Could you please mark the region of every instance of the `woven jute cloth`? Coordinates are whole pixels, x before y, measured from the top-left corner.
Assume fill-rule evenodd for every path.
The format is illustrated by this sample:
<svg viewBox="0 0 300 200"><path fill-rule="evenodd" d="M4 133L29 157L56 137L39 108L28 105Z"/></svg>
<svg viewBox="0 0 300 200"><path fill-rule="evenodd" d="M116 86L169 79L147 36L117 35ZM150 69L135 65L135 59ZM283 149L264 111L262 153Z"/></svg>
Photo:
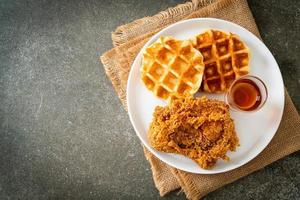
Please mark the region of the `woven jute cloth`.
<svg viewBox="0 0 300 200"><path fill-rule="evenodd" d="M112 35L112 40L114 48L103 54L100 58L105 70L126 110L126 85L129 72L134 59L140 50L150 37L165 27L175 22L186 19L202 17L211 17L218 18L234 22L244 27L260 38L259 32L246 0L194 0L159 13L154 16L139 19L131 23L118 27ZM258 170L279 159L300 149L300 117L287 92L285 92L285 103L284 112L280 126L275 136L265 150L254 159L248 163L234 170L219 174L211 175L203 175L188 173L169 166L161 161L144 148L145 155L151 166L155 185L162 196L173 190L181 188L188 199L199 199L214 190ZM267 134L262 131L262 134Z"/></svg>

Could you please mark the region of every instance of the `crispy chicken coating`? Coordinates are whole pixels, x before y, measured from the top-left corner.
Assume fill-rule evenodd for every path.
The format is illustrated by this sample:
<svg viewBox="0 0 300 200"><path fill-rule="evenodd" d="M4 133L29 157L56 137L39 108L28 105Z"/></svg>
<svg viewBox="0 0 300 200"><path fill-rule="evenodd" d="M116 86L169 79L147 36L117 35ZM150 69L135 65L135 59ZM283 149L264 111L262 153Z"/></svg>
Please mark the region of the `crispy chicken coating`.
<svg viewBox="0 0 300 200"><path fill-rule="evenodd" d="M171 102L168 106L164 107L157 106L153 115L153 119L148 134L151 146L156 149L164 152L181 154L187 156L197 162L199 166L205 169L208 169L213 167L219 158L227 161L229 158L226 154L228 150L234 151L239 144L239 141L235 131L233 121L230 117L229 108L225 103L220 101L207 99L205 96L201 98L192 98L178 99Z"/></svg>

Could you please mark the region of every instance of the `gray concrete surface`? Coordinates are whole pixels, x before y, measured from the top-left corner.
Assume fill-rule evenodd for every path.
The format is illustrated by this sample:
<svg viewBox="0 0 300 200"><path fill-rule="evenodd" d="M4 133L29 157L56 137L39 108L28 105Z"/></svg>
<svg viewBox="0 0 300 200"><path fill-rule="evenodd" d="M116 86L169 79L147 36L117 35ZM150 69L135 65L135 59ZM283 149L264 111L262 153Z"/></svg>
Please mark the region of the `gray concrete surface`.
<svg viewBox="0 0 300 200"><path fill-rule="evenodd" d="M111 47L110 33L119 25L147 15L151 15L170 6L178 4L180 0L151 1L129 0L125 1L77 0L28 1L24 0L1 0L0 5L0 199L160 199L159 195L154 186L148 163L144 158L140 143L133 130L128 117L116 95L97 58ZM284 1L267 0L263 1L254 0L249 2L265 42L276 58L280 66L286 86L296 106L300 110L300 61L299 57L300 37L300 4L298 0ZM239 180L208 195L205 199L300 199L300 153L298 152L278 161L262 170ZM184 199L184 194L171 193L165 199Z"/></svg>

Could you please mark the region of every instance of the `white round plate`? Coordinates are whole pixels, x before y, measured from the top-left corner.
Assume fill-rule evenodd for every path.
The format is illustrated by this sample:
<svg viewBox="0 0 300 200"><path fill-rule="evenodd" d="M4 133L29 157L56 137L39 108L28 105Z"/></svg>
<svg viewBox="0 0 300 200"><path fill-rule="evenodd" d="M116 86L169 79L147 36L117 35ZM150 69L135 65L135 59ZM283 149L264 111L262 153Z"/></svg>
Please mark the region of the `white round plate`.
<svg viewBox="0 0 300 200"><path fill-rule="evenodd" d="M144 145L158 158L168 164L176 168L189 172L203 174L212 174L219 173L231 170L241 166L253 159L267 146L275 134L281 121L284 105L284 86L280 70L274 58L266 46L254 35L239 25L223 20L211 18L197 18L178 22L164 29L152 37L138 54L132 66L129 77L127 88L127 102L130 119L137 134ZM185 156L174 154L159 152L151 147L147 137L147 133L154 109L158 105L166 106L166 102L157 98L149 91L146 88L141 81L140 73L141 61L141 56L144 49L155 41L161 36L172 36L178 39L188 39L207 29L216 29L234 33L238 35L246 43L249 48L251 53L250 64L250 74L260 77L264 82L268 90L268 98L265 105L259 111L251 113L244 113L231 111L231 116L234 120L236 131L240 140L240 145L235 152L228 152L227 154L230 158L229 162L219 160L213 169L205 170L201 168L193 161ZM223 100L223 94L204 94L211 98L215 98ZM199 95L205 95L200 93Z"/></svg>

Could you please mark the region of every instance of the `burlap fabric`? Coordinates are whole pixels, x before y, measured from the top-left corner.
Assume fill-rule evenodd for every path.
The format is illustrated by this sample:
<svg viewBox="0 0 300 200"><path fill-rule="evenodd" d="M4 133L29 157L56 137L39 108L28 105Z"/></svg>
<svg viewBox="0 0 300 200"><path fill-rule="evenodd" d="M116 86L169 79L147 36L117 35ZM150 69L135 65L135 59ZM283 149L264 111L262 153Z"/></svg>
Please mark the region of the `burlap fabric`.
<svg viewBox="0 0 300 200"><path fill-rule="evenodd" d="M151 17L146 17L125 25L118 27L112 35L114 48L102 55L101 58L104 68L126 110L126 87L128 75L131 65L135 57L147 40L154 34L163 28L175 22L185 19L201 17L213 17L227 20L238 24L244 27L259 37L259 32L246 0L193 0L195 1L185 3L169 9ZM171 167L162 162L144 148L145 155L151 166L155 185L162 196L175 189L181 188L189 199L198 199L224 185L232 182L255 171L260 169L273 162L287 155L300 149L300 117L289 96L286 91L285 98L285 105L283 117L279 128L275 136L265 150L254 159L247 164L237 169L224 173L213 175L200 175L188 173Z"/></svg>

